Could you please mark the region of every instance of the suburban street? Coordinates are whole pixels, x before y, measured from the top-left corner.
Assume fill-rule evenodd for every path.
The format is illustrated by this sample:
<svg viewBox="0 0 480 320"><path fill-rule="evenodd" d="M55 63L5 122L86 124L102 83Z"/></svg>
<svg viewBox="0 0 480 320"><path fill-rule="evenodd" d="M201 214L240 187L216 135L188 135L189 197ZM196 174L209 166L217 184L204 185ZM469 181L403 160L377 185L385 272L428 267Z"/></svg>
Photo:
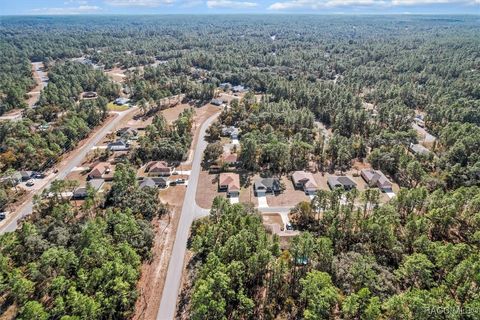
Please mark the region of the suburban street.
<svg viewBox="0 0 480 320"><path fill-rule="evenodd" d="M183 272L184 261L189 233L190 228L195 216L196 211L198 208L195 201L199 176L201 168L201 162L203 157L203 153L208 143L204 139L207 129L213 121L217 118L219 114L215 114L206 120L203 124L200 131L197 144L194 153L192 167L179 221L174 244L168 267L166 279L159 309L157 316L157 320L169 320L174 319L176 309L176 305L180 286Z"/></svg>
<svg viewBox="0 0 480 320"><path fill-rule="evenodd" d="M116 112L115 118L102 127L95 135L91 136L85 144L77 150L74 150L66 162L65 158L56 168L60 171L55 175L49 175L44 179L49 179L44 183L44 187L29 195L28 200L19 207L16 212L12 212L11 215L4 224L0 228L0 234L14 231L17 227L17 221L30 214L31 214L33 206L33 198L34 194L40 194L42 190L49 187L52 181L59 179L64 179L72 169L80 165L89 151L105 137L123 118L137 109L136 107L134 107L122 112Z"/></svg>

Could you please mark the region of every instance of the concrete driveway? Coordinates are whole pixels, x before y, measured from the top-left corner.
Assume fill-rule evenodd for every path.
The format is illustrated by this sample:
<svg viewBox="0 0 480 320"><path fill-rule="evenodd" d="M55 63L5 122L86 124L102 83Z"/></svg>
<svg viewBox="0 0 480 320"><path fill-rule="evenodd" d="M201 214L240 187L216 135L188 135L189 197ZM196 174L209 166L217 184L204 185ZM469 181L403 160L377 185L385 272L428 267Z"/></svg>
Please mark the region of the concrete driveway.
<svg viewBox="0 0 480 320"><path fill-rule="evenodd" d="M268 204L267 200L266 195L265 193L257 193L258 207L259 208L265 208L269 207Z"/></svg>

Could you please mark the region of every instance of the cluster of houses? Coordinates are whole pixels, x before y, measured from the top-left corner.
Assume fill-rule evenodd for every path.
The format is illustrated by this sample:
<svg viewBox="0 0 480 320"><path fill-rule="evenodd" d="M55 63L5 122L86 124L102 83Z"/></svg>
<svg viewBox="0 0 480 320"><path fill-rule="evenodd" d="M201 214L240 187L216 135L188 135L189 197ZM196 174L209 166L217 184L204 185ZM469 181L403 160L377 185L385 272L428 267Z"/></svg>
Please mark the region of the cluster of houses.
<svg viewBox="0 0 480 320"><path fill-rule="evenodd" d="M172 168L164 161L149 161L144 167L140 169L138 176L140 188L149 187L165 188L169 185L174 183L168 181L168 177L172 174ZM95 162L89 169L87 176L87 183L91 185L97 192L101 192L105 182L113 181L115 170L115 165L109 162ZM138 139L139 135L138 130L129 127L125 127L116 131L116 135L118 139L112 142L108 143L107 147L110 151L115 152L115 159L118 159L122 156L128 154L124 151L128 151L130 147L129 141ZM73 193L72 199L84 199L87 194L87 187L83 186L76 189Z"/></svg>
<svg viewBox="0 0 480 320"><path fill-rule="evenodd" d="M45 177L45 174L37 171L15 171L10 174L0 178L0 183L2 183L6 184L10 186L17 186L19 183L28 181L32 179L41 179Z"/></svg>
<svg viewBox="0 0 480 320"><path fill-rule="evenodd" d="M247 91L249 90L242 85L238 85L234 86L228 82L227 82L219 84L219 88L220 88L224 90L229 90L231 89L233 93L242 93Z"/></svg>
<svg viewBox="0 0 480 320"><path fill-rule="evenodd" d="M409 151L416 155L421 156L426 156L430 154L431 153L429 149L420 144L415 144L411 143L409 147Z"/></svg>
<svg viewBox="0 0 480 320"><path fill-rule="evenodd" d="M311 172L303 171L296 171L292 173L291 178L295 189L304 191L308 195L313 195L319 190L319 186L314 176ZM384 192L392 192L392 184L388 178L379 170L369 169L361 169L361 176L368 186L372 188L377 188ZM273 177L258 177L253 184L254 192L256 196L263 196L269 194L275 195L282 192L282 187L279 178ZM235 173L222 173L219 175L218 186L218 192L226 192L229 197L238 197L240 190L239 175ZM357 183L351 178L347 176L342 176L332 175L327 178L327 183L330 189L342 188L347 191L357 187Z"/></svg>
<svg viewBox="0 0 480 320"><path fill-rule="evenodd" d="M210 103L216 106L224 106L225 102L223 99L219 98L216 98L212 99Z"/></svg>
<svg viewBox="0 0 480 320"><path fill-rule="evenodd" d="M139 183L140 188L150 187L155 188L165 188L172 183L167 179L172 173L172 168L164 161L149 161L144 167L141 174L138 175ZM101 192L105 182L112 181L115 173L115 166L108 162L98 162L92 166L87 176L87 183L91 185L97 192ZM73 193L72 199L84 199L87 195L87 188L84 186L76 189Z"/></svg>

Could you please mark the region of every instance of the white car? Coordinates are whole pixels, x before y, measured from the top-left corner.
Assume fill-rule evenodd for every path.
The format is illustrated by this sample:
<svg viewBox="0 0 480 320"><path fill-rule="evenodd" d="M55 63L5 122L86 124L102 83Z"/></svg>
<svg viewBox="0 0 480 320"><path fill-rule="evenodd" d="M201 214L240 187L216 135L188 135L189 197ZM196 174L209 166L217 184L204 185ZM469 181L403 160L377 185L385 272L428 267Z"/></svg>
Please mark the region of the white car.
<svg viewBox="0 0 480 320"><path fill-rule="evenodd" d="M26 182L26 186L30 187L34 185L34 183L35 183L33 179L31 179Z"/></svg>

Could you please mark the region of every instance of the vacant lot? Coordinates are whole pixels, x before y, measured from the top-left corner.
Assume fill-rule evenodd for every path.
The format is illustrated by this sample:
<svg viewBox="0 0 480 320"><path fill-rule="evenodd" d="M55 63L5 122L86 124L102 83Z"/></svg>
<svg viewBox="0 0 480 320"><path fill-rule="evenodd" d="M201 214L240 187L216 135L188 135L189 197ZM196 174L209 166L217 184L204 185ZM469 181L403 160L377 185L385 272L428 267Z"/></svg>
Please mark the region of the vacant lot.
<svg viewBox="0 0 480 320"><path fill-rule="evenodd" d="M282 176L281 181L285 187L285 191L276 196L272 195L267 195L267 202L270 207L293 207L298 203L302 201L310 201L309 197L305 194L303 190L297 190L295 189L291 180L288 176Z"/></svg>

